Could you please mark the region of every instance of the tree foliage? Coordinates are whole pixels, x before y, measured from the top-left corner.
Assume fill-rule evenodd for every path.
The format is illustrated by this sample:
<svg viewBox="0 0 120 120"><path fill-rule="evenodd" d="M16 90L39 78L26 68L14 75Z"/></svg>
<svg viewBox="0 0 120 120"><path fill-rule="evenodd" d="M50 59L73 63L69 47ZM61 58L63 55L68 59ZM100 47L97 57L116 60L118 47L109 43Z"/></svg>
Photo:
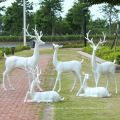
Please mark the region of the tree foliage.
<svg viewBox="0 0 120 120"><path fill-rule="evenodd" d="M16 0L13 4L12 2L12 6L8 7L5 13L4 19L3 23L4 21L4 27L6 31L10 31L13 35L20 35L21 32L22 34L23 22L23 4L22 0ZM32 7L32 3L29 3L28 0L26 0L26 10L27 22L27 24L29 20L30 23L33 22L33 14L30 12L28 11L33 9Z"/></svg>
<svg viewBox="0 0 120 120"><path fill-rule="evenodd" d="M103 14L104 12L104 17L103 15L104 19L106 19L108 21L109 25L109 34L113 33L112 32L112 27L111 26L113 22L114 21L118 22L119 20L118 12L119 13L120 12L119 8L118 10L114 5L109 4L105 4L104 6L103 4L101 8L100 6L100 10Z"/></svg>
<svg viewBox="0 0 120 120"><path fill-rule="evenodd" d="M96 4L107 3L114 5L118 5L119 4L120 6L120 0L85 0L85 4L86 3L90 5Z"/></svg>
<svg viewBox="0 0 120 120"><path fill-rule="evenodd" d="M55 24L58 17L59 15L60 17L60 12L62 12L62 4L63 0L41 0L40 5L41 5L40 10L37 11L36 15L37 15L35 19L35 23L37 24L42 28L46 27L46 29L51 29L53 37L55 34ZM40 18L39 15L43 17L44 18ZM42 15L41 15L37 13L42 13ZM42 23L43 21L44 25L42 25ZM39 23L39 21L40 20L41 23ZM38 20L36 19L40 19Z"/></svg>
<svg viewBox="0 0 120 120"><path fill-rule="evenodd" d="M83 33L83 29L84 19L83 7L84 9L86 7L85 3L84 6L82 3L83 1L76 3L74 3L73 7L69 10L66 16L66 19L69 25L72 30L73 31L75 32L73 33L81 34L79 33ZM86 13L84 13L88 15L86 15L87 17L87 24L88 22L90 17L89 12L89 11Z"/></svg>

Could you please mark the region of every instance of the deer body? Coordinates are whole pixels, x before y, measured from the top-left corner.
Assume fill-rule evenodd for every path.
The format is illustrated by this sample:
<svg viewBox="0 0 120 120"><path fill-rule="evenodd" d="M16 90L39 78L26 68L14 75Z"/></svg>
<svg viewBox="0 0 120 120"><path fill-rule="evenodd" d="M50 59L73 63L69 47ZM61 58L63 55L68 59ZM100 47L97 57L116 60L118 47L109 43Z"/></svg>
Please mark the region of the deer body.
<svg viewBox="0 0 120 120"><path fill-rule="evenodd" d="M106 42L105 39L106 36L104 34L104 39L102 42L101 38L99 42L95 47L95 43L94 45L92 38L90 41L88 37L90 30L87 34L86 40L87 38L88 42L92 43L91 44L90 47L93 48L92 58L91 62L92 68L92 70L94 74L96 85L97 88L98 84L98 83L102 74L105 74L107 78L107 90L108 88L110 79L109 78L109 74L113 74L112 75L115 81L116 91L117 94L117 83L116 79L115 74L116 65L115 64L116 60L113 61L115 62L110 62L100 63L102 64L97 63L95 57L97 49L101 49L98 47L100 43L101 44L102 44Z"/></svg>
<svg viewBox="0 0 120 120"><path fill-rule="evenodd" d="M76 83L77 77L78 76L80 80L81 85L82 87L82 82L81 78L80 71L82 67L82 64L83 60L80 62L75 60L71 61L63 62L57 60L58 49L63 46L56 45L54 44L53 44L53 45L55 49L53 57L53 64L57 72L57 76L55 84L53 90L55 90L58 80L59 82L59 88L58 92L60 92L61 88L61 74L64 72L73 72L75 80L74 81L73 87L72 88L70 92L73 91L74 88Z"/></svg>
<svg viewBox="0 0 120 120"><path fill-rule="evenodd" d="M88 87L87 85L87 81L91 75L89 74L82 73L85 75L83 82L83 89L85 93L83 94L79 94L79 96L90 97L110 97L111 95L111 93L110 95L107 89L108 88L102 87Z"/></svg>
<svg viewBox="0 0 120 120"><path fill-rule="evenodd" d="M40 35L40 37L38 34L36 30L36 27L35 30L34 29L36 36L29 35L29 34L27 31L28 35L29 36L32 38L35 38L35 46L33 56L29 57L23 57L15 56L7 57L4 52L4 56L6 59L5 63L6 69L3 73L3 89L6 90L7 90L5 86L5 76L7 75L10 87L11 87L13 91L14 89L9 78L9 74L12 73L10 72L16 68L20 68L24 69L24 65L26 64L26 67L30 70L34 72L35 67L38 65L39 55L39 45L46 44L41 40L40 40L42 36L41 32ZM29 74L29 88L31 85L31 74Z"/></svg>
<svg viewBox="0 0 120 120"><path fill-rule="evenodd" d="M40 83L39 79L39 75L42 73L38 74L37 76L32 82L30 89L30 91L28 91L24 100L25 103L26 101L29 102L39 102L37 103L42 102L48 102L46 103L51 102L57 102L65 100L63 99L65 98L61 98L59 94L57 92L53 91L38 92L35 92L35 84L36 84ZM31 98L32 99L27 101L27 98L29 94Z"/></svg>

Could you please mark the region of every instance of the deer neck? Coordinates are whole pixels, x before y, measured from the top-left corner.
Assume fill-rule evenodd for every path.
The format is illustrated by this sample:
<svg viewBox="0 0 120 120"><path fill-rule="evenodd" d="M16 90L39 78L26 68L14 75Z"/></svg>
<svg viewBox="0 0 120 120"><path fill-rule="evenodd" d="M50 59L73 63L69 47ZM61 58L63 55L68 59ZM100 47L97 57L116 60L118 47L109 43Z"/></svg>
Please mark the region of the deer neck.
<svg viewBox="0 0 120 120"><path fill-rule="evenodd" d="M55 49L53 57L53 65L56 67L58 63L57 54L58 56L58 49Z"/></svg>
<svg viewBox="0 0 120 120"><path fill-rule="evenodd" d="M35 81L33 79L30 89L30 94L31 98L33 98L35 93L34 86L35 88Z"/></svg>
<svg viewBox="0 0 120 120"><path fill-rule="evenodd" d="M83 86L84 93L85 91L88 87L87 85L87 81L85 77L84 79Z"/></svg>
<svg viewBox="0 0 120 120"><path fill-rule="evenodd" d="M36 65L39 59L39 45L36 41L35 46L33 56L34 60L36 61L35 63Z"/></svg>
<svg viewBox="0 0 120 120"><path fill-rule="evenodd" d="M92 66L92 70L95 71L97 66L95 55L96 53L93 49L92 57L92 61L91 62Z"/></svg>

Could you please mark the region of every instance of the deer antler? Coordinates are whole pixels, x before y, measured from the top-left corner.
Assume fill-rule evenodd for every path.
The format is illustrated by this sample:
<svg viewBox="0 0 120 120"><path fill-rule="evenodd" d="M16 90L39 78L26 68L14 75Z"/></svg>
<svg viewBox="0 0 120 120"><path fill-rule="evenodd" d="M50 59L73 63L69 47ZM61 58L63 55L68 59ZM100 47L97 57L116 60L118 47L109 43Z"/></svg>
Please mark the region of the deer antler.
<svg viewBox="0 0 120 120"><path fill-rule="evenodd" d="M89 36L89 34L91 30L89 30L87 34L86 32L86 36L88 37L84 37L89 41L87 42L90 42L94 47L93 38L91 38L91 41L88 36Z"/></svg>
<svg viewBox="0 0 120 120"><path fill-rule="evenodd" d="M32 38L36 38L36 36L30 35L28 31L29 23L27 26L26 32L28 37L29 36L32 40Z"/></svg>
<svg viewBox="0 0 120 120"><path fill-rule="evenodd" d="M108 42L104 39L106 38L106 34L103 32L102 31L103 35L104 38L103 41L102 41L101 37L100 40L97 45L97 48L101 43L103 46L103 43Z"/></svg>
<svg viewBox="0 0 120 120"><path fill-rule="evenodd" d="M40 33L40 39L43 35L42 31L41 30Z"/></svg>

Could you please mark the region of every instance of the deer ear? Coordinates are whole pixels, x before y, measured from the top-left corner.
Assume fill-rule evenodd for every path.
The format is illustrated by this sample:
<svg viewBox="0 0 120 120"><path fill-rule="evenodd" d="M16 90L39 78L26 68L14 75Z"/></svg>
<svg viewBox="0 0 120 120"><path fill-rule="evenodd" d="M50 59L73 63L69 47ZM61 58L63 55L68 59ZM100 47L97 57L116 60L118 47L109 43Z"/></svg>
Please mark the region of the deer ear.
<svg viewBox="0 0 120 120"><path fill-rule="evenodd" d="M37 40L32 40L35 42L37 42Z"/></svg>
<svg viewBox="0 0 120 120"><path fill-rule="evenodd" d="M98 47L98 49L101 49L101 47Z"/></svg>
<svg viewBox="0 0 120 120"><path fill-rule="evenodd" d="M56 46L54 45L56 44L52 43L53 46Z"/></svg>
<svg viewBox="0 0 120 120"><path fill-rule="evenodd" d="M85 74L85 72L81 72L83 73L84 76Z"/></svg>
<svg viewBox="0 0 120 120"><path fill-rule="evenodd" d="M90 44L90 47L93 48L93 45Z"/></svg>
<svg viewBox="0 0 120 120"><path fill-rule="evenodd" d="M62 46L64 45L60 45L60 48L64 47Z"/></svg>

